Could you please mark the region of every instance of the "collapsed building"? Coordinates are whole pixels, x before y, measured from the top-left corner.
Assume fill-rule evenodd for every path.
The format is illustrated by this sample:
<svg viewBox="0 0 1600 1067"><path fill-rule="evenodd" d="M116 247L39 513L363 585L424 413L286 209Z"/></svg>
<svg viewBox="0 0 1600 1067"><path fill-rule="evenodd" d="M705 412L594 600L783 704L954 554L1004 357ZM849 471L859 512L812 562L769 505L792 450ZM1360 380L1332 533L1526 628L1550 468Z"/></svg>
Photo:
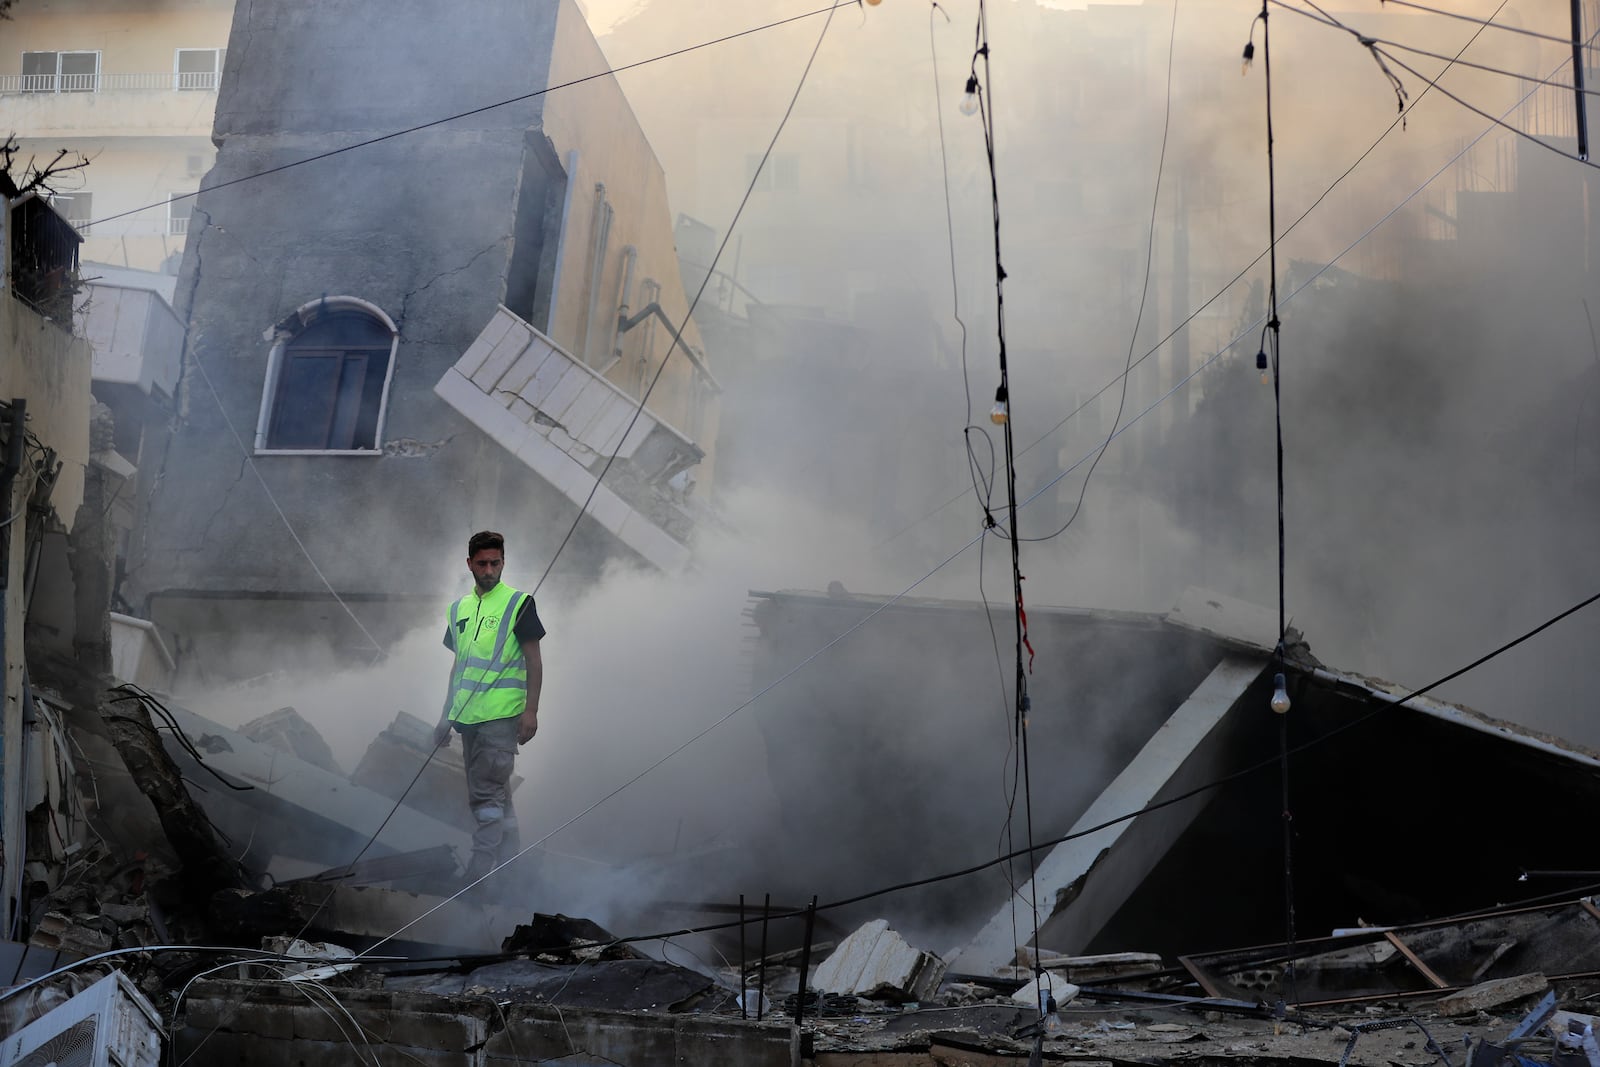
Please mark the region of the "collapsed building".
<svg viewBox="0 0 1600 1067"><path fill-rule="evenodd" d="M275 0L238 7L212 131L219 154L194 203L176 302L189 327L178 415L145 449L154 458L140 470L138 537L123 585L130 613L155 626L182 677L217 682L263 674L290 654L303 663L370 657L448 602L455 561L473 529L518 530L512 549L536 575L535 545L554 546L578 523L551 587L593 578L608 559L671 570L684 565L693 528L707 517L719 391L678 274L663 172L575 3L481 3L442 34L422 5L307 6ZM414 55L425 42L431 75L377 58L352 71L350 56ZM389 140L421 115L459 115ZM295 544L326 546L308 558Z"/></svg>
<svg viewBox="0 0 1600 1067"><path fill-rule="evenodd" d="M628 931L530 911L527 868L504 870L511 893L462 892L457 874L466 839L457 765L429 758L426 723L397 716L348 773L293 708L270 710L236 730L133 685L102 693L93 715L42 688L74 742L41 811L77 849L58 858L52 888L30 901L26 941L6 945L0 1011L29 1040L91 1009L149 1021L155 1042L179 1055L269 1064L349 1061L488 1064L550 1060L581 1063L940 1064L1055 1060L1358 1063L1491 1062L1505 1050L1583 1067L1583 998L1600 978L1600 912L1573 866L1573 826L1549 812L1584 809L1600 786L1600 754L1325 666L1297 639L1286 662L1287 720L1268 710L1276 666L1251 609L1199 592L1163 615L1037 606L1029 609L1032 642L1080 665L1071 680L1041 659L1031 724L1036 856L1018 857L1008 886L959 814L996 781L984 758L997 734L992 671L968 670L972 633L989 627L985 605L850 594L753 593L754 681L767 685L819 637L838 638L826 667L774 688L763 724L781 819L733 847L779 843L792 860L771 865L764 885L699 885L700 903L643 899ZM1284 941L1278 724L1290 727L1297 939ZM891 744L919 728L938 734L938 745ZM948 721L925 713L950 705L970 710Z"/></svg>

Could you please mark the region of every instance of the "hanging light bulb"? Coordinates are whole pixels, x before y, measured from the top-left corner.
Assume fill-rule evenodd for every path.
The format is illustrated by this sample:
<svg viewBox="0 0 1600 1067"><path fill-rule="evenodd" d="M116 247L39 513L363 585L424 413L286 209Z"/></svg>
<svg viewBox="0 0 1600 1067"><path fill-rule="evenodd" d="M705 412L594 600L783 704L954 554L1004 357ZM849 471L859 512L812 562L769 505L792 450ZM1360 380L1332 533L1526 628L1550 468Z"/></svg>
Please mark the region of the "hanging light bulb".
<svg viewBox="0 0 1600 1067"><path fill-rule="evenodd" d="M1052 993L1046 995L1043 1029L1047 1037L1059 1036L1062 1032L1063 1027L1058 1012L1057 1003Z"/></svg>
<svg viewBox="0 0 1600 1067"><path fill-rule="evenodd" d="M1270 702L1270 707L1273 712L1281 715L1287 713L1291 706L1291 701L1286 688L1285 674L1277 673L1274 678L1274 690Z"/></svg>
<svg viewBox="0 0 1600 1067"><path fill-rule="evenodd" d="M1264 385L1270 384L1270 377L1268 367L1268 357L1264 350L1259 350L1256 359L1256 365L1261 374L1261 383Z"/></svg>
<svg viewBox="0 0 1600 1067"><path fill-rule="evenodd" d="M959 110L963 115L970 116L978 112L979 104L979 85L975 74L971 74L966 84L965 94L959 106Z"/></svg>
<svg viewBox="0 0 1600 1067"><path fill-rule="evenodd" d="M1007 423L1009 417L1007 387L1002 384L997 389L995 396L995 401L990 413L991 422L997 425L1003 425Z"/></svg>

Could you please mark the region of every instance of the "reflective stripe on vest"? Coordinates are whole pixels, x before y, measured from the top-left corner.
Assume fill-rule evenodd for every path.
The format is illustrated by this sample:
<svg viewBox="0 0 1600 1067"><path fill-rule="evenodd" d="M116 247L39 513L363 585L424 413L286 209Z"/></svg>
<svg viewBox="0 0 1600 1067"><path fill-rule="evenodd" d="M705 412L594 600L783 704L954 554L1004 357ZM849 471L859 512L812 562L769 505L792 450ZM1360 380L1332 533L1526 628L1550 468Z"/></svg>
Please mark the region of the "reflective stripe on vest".
<svg viewBox="0 0 1600 1067"><path fill-rule="evenodd" d="M451 721L472 724L520 715L526 706L527 665L519 644L512 637L518 615L528 596L501 583L482 598L472 592L452 604L449 622L456 646L456 660L452 675Z"/></svg>

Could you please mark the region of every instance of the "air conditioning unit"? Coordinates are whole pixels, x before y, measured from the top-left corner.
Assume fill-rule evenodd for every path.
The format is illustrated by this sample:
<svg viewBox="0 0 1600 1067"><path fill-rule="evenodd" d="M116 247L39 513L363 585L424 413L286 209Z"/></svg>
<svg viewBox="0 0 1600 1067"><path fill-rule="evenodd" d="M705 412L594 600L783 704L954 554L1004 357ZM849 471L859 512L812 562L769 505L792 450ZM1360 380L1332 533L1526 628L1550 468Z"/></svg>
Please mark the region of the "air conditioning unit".
<svg viewBox="0 0 1600 1067"><path fill-rule="evenodd" d="M5 1039L0 1048L0 1067L159 1067L162 1050L159 1016L143 995L121 972L115 972Z"/></svg>

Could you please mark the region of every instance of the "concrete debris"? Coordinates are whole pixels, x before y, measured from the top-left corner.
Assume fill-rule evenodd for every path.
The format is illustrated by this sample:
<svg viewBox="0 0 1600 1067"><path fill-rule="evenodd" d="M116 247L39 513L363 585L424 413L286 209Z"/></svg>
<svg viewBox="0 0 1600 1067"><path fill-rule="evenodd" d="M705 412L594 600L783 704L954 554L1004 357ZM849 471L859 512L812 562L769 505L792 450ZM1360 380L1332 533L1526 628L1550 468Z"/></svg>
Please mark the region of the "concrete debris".
<svg viewBox="0 0 1600 1067"><path fill-rule="evenodd" d="M1047 987L1058 1008L1070 1002L1078 996L1081 987L1069 981L1063 974L1052 971L1045 971L1041 979L1037 977L1024 986L1010 997L1013 1002L1035 1008L1041 1007L1041 991Z"/></svg>
<svg viewBox="0 0 1600 1067"><path fill-rule="evenodd" d="M558 914L535 913L530 924L518 925L501 946L503 952L528 954L549 962L570 962L600 959L641 959L645 958L629 946L616 944L616 936L590 920Z"/></svg>
<svg viewBox="0 0 1600 1067"><path fill-rule="evenodd" d="M1440 999L1432 1007L1440 1015L1451 1016L1467 1015L1513 1003L1533 994L1545 991L1550 985L1544 974L1534 973L1493 980L1460 991Z"/></svg>
<svg viewBox="0 0 1600 1067"><path fill-rule="evenodd" d="M683 1012L697 1008L717 988L711 979L683 967L649 958L607 961L583 961L571 964L549 964L535 960L512 960L480 966L464 974L403 975L387 978L384 988L441 994L487 995L496 998L559 1005L633 1011Z"/></svg>
<svg viewBox="0 0 1600 1067"><path fill-rule="evenodd" d="M355 960L355 953L350 949L325 942L307 942L297 937L271 937L263 939L263 950L290 957L308 959L309 963L275 963L274 967L285 975L286 981L321 981L338 974L349 972L359 966L359 962L334 962L341 960Z"/></svg>
<svg viewBox="0 0 1600 1067"><path fill-rule="evenodd" d="M887 920L878 919L867 923L849 935L813 973L810 985L823 992L899 1000L919 1001L928 998L939 987L948 965L938 956L914 948L889 927Z"/></svg>
<svg viewBox="0 0 1600 1067"><path fill-rule="evenodd" d="M432 735L433 725L402 711L371 743L349 779L353 783L395 800L403 794L407 806L470 834L475 828L475 822L467 805L463 756L459 743L435 749ZM509 788L514 793L522 779L514 774Z"/></svg>
<svg viewBox="0 0 1600 1067"><path fill-rule="evenodd" d="M1064 955L1043 951L1036 953L1028 946L1018 948L1018 959L1021 966L1031 971L1040 968L1061 973L1067 980L1080 985L1128 978L1163 970L1165 965L1161 955L1144 952L1128 952L1081 956Z"/></svg>
<svg viewBox="0 0 1600 1067"><path fill-rule="evenodd" d="M239 732L250 739L288 753L313 765L336 774L344 773L335 760L331 749L316 728L292 707L284 707L252 720L241 727Z"/></svg>

